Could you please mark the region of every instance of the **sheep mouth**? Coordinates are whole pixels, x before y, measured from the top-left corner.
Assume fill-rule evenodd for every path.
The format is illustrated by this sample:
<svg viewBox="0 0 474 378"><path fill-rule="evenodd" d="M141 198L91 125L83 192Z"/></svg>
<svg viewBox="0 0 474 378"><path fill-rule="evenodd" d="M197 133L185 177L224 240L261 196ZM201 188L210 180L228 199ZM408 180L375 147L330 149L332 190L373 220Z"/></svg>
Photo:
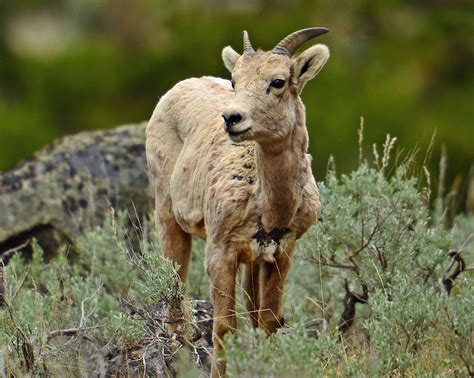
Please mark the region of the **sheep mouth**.
<svg viewBox="0 0 474 378"><path fill-rule="evenodd" d="M251 129L250 127L246 129L241 131L230 131L229 129L228 134L229 138L234 142L238 142L244 140L244 138L250 134Z"/></svg>

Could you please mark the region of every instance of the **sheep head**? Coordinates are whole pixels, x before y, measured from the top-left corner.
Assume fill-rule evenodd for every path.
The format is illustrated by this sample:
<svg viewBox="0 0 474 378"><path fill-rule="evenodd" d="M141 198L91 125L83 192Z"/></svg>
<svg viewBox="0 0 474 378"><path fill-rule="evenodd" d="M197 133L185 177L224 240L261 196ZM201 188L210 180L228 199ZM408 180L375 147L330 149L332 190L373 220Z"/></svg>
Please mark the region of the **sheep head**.
<svg viewBox="0 0 474 378"><path fill-rule="evenodd" d="M326 45L317 44L309 48L294 58L293 53L305 42L327 32L326 28L309 28L300 30L291 34L285 38L270 51L254 50L251 44L246 31L243 32L244 47L242 55L238 53L229 46L225 47L222 52L222 57L225 65L232 75L232 84L235 96L229 107L223 112L224 128L231 140L237 142L247 140L254 140L263 144L277 143L288 136L297 121L297 117L304 117L298 109L302 108L299 95L307 82L317 75L329 58L329 50Z"/></svg>

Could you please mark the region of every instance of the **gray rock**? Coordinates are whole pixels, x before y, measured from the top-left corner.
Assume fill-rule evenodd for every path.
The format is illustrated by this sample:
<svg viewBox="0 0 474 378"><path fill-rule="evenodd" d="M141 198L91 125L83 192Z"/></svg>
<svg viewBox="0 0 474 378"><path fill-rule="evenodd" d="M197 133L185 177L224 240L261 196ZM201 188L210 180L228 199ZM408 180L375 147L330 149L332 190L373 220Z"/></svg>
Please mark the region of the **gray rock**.
<svg viewBox="0 0 474 378"><path fill-rule="evenodd" d="M84 229L100 225L110 213L110 208L127 209L135 216L135 208L140 218L152 210L152 194L149 183L145 151L145 123L133 125L127 125L108 130L85 132L62 138L38 152L30 159L21 163L13 169L2 174L0 180L0 253L7 251L34 237L38 238L42 246L47 250L54 249L59 241L71 240Z"/></svg>

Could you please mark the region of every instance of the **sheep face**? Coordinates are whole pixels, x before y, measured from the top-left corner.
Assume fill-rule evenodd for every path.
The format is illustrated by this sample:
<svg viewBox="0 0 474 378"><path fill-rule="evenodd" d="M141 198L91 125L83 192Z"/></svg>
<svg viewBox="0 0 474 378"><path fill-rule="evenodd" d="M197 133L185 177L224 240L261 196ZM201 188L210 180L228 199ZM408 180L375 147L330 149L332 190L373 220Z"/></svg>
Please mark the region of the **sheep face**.
<svg viewBox="0 0 474 378"><path fill-rule="evenodd" d="M299 95L307 81L313 78L324 65L329 56L329 49L324 45L315 45L304 52L296 58L275 52L253 51L240 55L228 46L223 51L223 59L226 66L232 74L232 84L234 92L234 99L222 115L224 119L224 128L232 141L237 142L248 140L253 140L263 144L273 144L287 138L291 132L299 116L304 116Z"/></svg>

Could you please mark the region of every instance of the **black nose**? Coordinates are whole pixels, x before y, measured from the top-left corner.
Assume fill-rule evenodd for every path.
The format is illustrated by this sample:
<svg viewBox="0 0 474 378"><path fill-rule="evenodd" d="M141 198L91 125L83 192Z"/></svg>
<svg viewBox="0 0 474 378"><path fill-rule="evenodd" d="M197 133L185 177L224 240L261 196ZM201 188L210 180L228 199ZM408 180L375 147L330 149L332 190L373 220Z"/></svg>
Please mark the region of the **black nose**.
<svg viewBox="0 0 474 378"><path fill-rule="evenodd" d="M242 116L238 113L233 113L227 116L226 114L222 114L223 119L224 117L225 125L225 131L228 132L229 128L233 125L237 124L238 123L242 120Z"/></svg>

